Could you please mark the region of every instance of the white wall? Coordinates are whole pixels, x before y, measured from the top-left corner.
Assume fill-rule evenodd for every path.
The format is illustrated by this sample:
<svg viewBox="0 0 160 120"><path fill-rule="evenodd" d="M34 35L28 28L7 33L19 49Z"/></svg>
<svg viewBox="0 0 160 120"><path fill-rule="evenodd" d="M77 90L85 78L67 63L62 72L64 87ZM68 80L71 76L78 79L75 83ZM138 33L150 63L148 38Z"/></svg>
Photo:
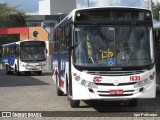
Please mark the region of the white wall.
<svg viewBox="0 0 160 120"><path fill-rule="evenodd" d="M51 10L50 5L50 0L41 0L43 1L39 1L39 15L50 15L51 14L50 11L51 13L50 8Z"/></svg>

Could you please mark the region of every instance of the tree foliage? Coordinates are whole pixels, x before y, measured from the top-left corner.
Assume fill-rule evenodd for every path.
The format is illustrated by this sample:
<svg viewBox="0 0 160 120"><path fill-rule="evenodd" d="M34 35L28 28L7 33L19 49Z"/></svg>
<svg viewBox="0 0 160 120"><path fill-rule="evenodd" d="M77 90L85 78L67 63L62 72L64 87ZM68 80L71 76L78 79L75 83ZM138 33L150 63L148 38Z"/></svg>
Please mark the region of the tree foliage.
<svg viewBox="0 0 160 120"><path fill-rule="evenodd" d="M11 7L6 4L0 4L0 28L7 28L18 27L22 27L26 26L26 24L25 20L28 16L23 12L17 9L19 7L17 6ZM0 51L2 47L2 44L6 44L7 43L19 41L20 37L19 39L19 35L0 35Z"/></svg>
<svg viewBox="0 0 160 120"><path fill-rule="evenodd" d="M157 20L159 20L159 15L160 7L160 3L158 2L153 8L153 18Z"/></svg>

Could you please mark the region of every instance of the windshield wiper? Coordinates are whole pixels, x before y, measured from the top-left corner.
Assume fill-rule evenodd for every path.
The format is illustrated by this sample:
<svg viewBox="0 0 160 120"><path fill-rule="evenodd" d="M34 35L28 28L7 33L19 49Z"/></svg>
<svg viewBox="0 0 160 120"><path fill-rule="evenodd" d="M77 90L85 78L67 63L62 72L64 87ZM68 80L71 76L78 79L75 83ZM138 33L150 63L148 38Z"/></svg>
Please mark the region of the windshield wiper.
<svg viewBox="0 0 160 120"><path fill-rule="evenodd" d="M135 28L136 27L130 27L125 38L126 38L124 41L125 44L129 39L132 33Z"/></svg>

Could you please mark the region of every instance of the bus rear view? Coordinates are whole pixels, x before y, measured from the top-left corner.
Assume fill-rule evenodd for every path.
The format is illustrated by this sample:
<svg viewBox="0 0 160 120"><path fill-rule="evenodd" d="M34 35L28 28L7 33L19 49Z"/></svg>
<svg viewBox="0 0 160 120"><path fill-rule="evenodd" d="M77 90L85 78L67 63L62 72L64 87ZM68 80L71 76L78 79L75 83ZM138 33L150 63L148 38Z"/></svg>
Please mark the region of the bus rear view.
<svg viewBox="0 0 160 120"><path fill-rule="evenodd" d="M70 47L69 51L72 51L70 55L71 59L68 64L72 68L70 68L68 73L72 76L63 82L65 83L69 83L66 88L70 88L68 94L70 98L71 107L75 107L79 106L79 101L82 100L128 100L130 106L137 106L137 98L155 98L156 92L156 75L154 55L153 39L152 16L150 11L145 9L131 8L119 8L116 7L112 8L96 8L76 10L73 16L73 24L71 25L72 33L72 39L71 43L72 47ZM65 93L63 89L59 88Z"/></svg>

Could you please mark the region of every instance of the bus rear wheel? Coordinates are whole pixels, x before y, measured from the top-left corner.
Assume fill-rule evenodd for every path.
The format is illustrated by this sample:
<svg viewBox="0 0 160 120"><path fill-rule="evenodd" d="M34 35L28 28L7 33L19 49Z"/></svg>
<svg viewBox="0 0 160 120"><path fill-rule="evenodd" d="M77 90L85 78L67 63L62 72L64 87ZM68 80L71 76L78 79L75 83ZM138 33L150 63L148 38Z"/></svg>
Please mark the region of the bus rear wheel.
<svg viewBox="0 0 160 120"><path fill-rule="evenodd" d="M63 96L64 95L63 90L62 92L58 86L58 81L56 76L56 88L57 96Z"/></svg>
<svg viewBox="0 0 160 120"><path fill-rule="evenodd" d="M71 108L75 108L79 107L80 103L80 100L73 100L71 97L70 100L70 104Z"/></svg>
<svg viewBox="0 0 160 120"><path fill-rule="evenodd" d="M6 74L9 75L10 73L8 69L8 66L6 64Z"/></svg>

